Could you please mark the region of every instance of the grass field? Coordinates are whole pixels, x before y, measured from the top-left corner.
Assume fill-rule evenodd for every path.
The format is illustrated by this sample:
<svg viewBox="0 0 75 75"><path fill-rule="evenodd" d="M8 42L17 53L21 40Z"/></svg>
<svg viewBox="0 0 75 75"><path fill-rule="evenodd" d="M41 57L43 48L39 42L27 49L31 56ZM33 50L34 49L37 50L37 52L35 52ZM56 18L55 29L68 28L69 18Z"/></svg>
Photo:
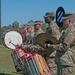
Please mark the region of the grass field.
<svg viewBox="0 0 75 75"><path fill-rule="evenodd" d="M13 63L10 53L11 55L11 50L8 49L1 45L0 46L0 75L23 75L18 73L17 73L14 67L14 63Z"/></svg>
<svg viewBox="0 0 75 75"><path fill-rule="evenodd" d="M1 45L0 46L0 75L23 75L21 74L16 72L15 68L14 67L14 63L13 63L10 53L11 55L11 50L8 49ZM74 69L74 74L72 75L75 75L75 71Z"/></svg>

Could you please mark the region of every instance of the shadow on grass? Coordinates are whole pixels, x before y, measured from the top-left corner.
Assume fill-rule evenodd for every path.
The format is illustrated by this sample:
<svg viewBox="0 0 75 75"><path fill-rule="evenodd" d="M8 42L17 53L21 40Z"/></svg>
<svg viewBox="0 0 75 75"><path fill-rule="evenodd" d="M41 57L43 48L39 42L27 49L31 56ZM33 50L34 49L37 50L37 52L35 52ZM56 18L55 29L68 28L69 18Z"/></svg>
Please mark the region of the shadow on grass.
<svg viewBox="0 0 75 75"><path fill-rule="evenodd" d="M19 75L24 73L20 72L11 72L14 74L19 74Z"/></svg>
<svg viewBox="0 0 75 75"><path fill-rule="evenodd" d="M20 72L22 73L15 72L11 72L14 74L22 75L24 73ZM0 73L0 75L12 75L12 74Z"/></svg>
<svg viewBox="0 0 75 75"><path fill-rule="evenodd" d="M12 75L10 74L0 73L0 75Z"/></svg>

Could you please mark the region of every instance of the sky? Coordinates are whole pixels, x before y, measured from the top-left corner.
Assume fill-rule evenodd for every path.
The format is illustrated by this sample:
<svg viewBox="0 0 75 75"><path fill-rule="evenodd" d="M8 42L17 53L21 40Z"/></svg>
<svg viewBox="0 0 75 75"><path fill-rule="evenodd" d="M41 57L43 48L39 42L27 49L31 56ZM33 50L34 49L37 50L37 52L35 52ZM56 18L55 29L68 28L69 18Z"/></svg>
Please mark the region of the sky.
<svg viewBox="0 0 75 75"><path fill-rule="evenodd" d="M24 24L28 23L28 21L33 20L33 21L38 20L43 20L44 21L43 15L44 16L46 12L52 12L50 11L55 12L56 12L57 8L60 6L62 6L65 10L65 12L75 12L75 0L1 0L1 26L7 26L11 24L16 21L20 23L19 24L20 26Z"/></svg>

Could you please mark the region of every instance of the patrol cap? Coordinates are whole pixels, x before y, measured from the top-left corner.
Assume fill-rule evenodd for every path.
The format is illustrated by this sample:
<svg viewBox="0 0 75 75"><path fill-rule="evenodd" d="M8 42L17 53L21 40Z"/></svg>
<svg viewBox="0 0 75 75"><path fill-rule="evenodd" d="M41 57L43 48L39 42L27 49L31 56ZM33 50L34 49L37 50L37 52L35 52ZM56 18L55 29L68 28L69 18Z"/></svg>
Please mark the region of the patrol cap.
<svg viewBox="0 0 75 75"><path fill-rule="evenodd" d="M25 24L24 23L23 28L28 28L28 26L29 25Z"/></svg>
<svg viewBox="0 0 75 75"><path fill-rule="evenodd" d="M75 13L65 13L65 15L61 18L63 19L74 18L75 20Z"/></svg>
<svg viewBox="0 0 75 75"><path fill-rule="evenodd" d="M30 25L29 24L27 28L34 28L34 26Z"/></svg>
<svg viewBox="0 0 75 75"><path fill-rule="evenodd" d="M44 17L44 18L47 17L54 17L54 15L55 17L54 12L47 12Z"/></svg>
<svg viewBox="0 0 75 75"><path fill-rule="evenodd" d="M42 25L43 23L43 21L41 20L36 20L34 24L35 25L39 24Z"/></svg>
<svg viewBox="0 0 75 75"><path fill-rule="evenodd" d="M27 24L27 28L28 28L32 25L29 24Z"/></svg>

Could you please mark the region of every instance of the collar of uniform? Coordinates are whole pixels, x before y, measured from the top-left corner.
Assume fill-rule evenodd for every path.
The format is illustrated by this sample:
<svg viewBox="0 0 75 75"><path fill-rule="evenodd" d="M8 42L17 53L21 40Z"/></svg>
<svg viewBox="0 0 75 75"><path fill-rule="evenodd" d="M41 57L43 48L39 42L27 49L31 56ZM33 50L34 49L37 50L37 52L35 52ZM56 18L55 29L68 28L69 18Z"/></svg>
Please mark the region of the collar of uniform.
<svg viewBox="0 0 75 75"><path fill-rule="evenodd" d="M48 29L50 27L54 24L53 20L49 25L48 23Z"/></svg>
<svg viewBox="0 0 75 75"><path fill-rule="evenodd" d="M50 24L51 25L53 25L54 24L53 20Z"/></svg>
<svg viewBox="0 0 75 75"><path fill-rule="evenodd" d="M74 25L70 26L66 29L69 29L74 28L75 29Z"/></svg>
<svg viewBox="0 0 75 75"><path fill-rule="evenodd" d="M38 31L42 30L42 29L41 27Z"/></svg>
<svg viewBox="0 0 75 75"><path fill-rule="evenodd" d="M54 24L53 20L49 25L50 26Z"/></svg>
<svg viewBox="0 0 75 75"><path fill-rule="evenodd" d="M69 32L71 29L75 29L74 25L73 25L69 27L64 30L65 32Z"/></svg>
<svg viewBox="0 0 75 75"><path fill-rule="evenodd" d="M40 32L42 29L40 27L40 29L36 31L36 33Z"/></svg>
<svg viewBox="0 0 75 75"><path fill-rule="evenodd" d="M41 33L42 28L41 28L35 32L36 37L39 33L40 31Z"/></svg>

